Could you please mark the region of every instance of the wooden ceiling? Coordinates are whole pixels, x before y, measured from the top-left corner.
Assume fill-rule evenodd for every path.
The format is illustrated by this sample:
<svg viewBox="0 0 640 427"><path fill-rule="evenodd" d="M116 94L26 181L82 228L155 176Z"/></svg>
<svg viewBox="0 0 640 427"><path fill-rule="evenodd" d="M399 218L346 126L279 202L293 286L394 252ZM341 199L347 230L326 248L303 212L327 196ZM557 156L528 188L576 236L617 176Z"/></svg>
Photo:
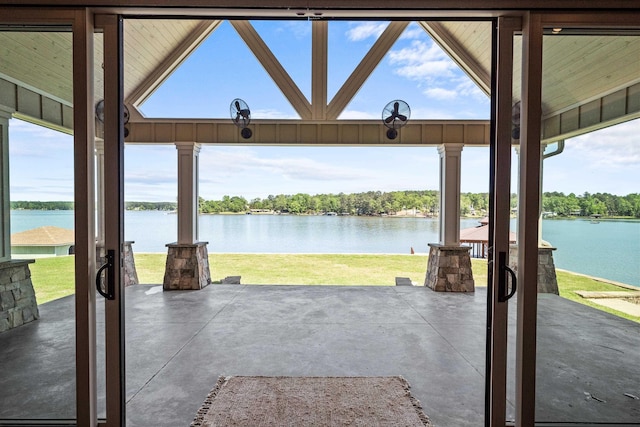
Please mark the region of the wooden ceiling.
<svg viewBox="0 0 640 427"><path fill-rule="evenodd" d="M611 94L640 84L640 35L564 35L561 31L560 35L549 35L544 38L543 114L548 117L561 114ZM125 21L125 78L124 85L125 99L134 106L143 102L199 44L205 38L217 27L220 21L155 19L130 19ZM30 90L47 96L70 107L72 98L71 32L0 31L0 77ZM491 52L491 23L475 21L468 22L454 21L450 22L422 22L422 26L461 66L487 94L490 86ZM101 35L96 33L95 81L96 97L102 98ZM515 75L520 72L520 38L515 37ZM520 89L516 83L513 96L517 99ZM636 91L632 91L631 96L639 96Z"/></svg>
<svg viewBox="0 0 640 427"><path fill-rule="evenodd" d="M40 32L30 31L0 31L0 76L36 92L45 95L69 105L72 103L72 43L71 32L65 30ZM190 53L192 46L184 43L194 38L194 32L198 35L210 27L211 21L189 20L127 20L124 30L124 49L125 73L124 92L126 98L143 85L167 61L175 57L182 59ZM103 86L102 63L102 35L96 32L95 45L95 90L97 98L102 98ZM160 75L158 83L166 76ZM178 66L177 62L170 65Z"/></svg>

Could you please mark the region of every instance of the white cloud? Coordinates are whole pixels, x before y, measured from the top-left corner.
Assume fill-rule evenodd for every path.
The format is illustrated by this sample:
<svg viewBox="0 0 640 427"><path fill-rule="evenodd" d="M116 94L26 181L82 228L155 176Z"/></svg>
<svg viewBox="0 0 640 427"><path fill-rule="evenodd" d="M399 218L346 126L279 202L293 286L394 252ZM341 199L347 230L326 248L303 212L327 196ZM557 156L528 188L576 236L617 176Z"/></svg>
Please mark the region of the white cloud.
<svg viewBox="0 0 640 427"><path fill-rule="evenodd" d="M401 39L417 39L425 37L426 33L423 29L416 24L412 22L402 34L400 38Z"/></svg>
<svg viewBox="0 0 640 427"><path fill-rule="evenodd" d="M363 22L365 23L360 23L350 29L345 33L349 41L361 41L366 39L370 37L379 37L386 28L388 24L387 23L373 22Z"/></svg>
<svg viewBox="0 0 640 427"><path fill-rule="evenodd" d="M285 21L285 31L287 34L291 34L297 39L304 39L308 37L311 33L312 29L311 22L309 21Z"/></svg>
<svg viewBox="0 0 640 427"><path fill-rule="evenodd" d="M360 111L356 110L350 110L346 109L340 114L339 119L344 120L359 119L357 120L381 119L381 114L375 114L371 112Z"/></svg>
<svg viewBox="0 0 640 427"><path fill-rule="evenodd" d="M567 144L571 144L578 154L583 156L588 160L592 162L591 167L599 169L608 168L632 168L637 169L640 165L640 146L637 135L640 133L640 120L636 120L621 124L567 140Z"/></svg>
<svg viewBox="0 0 640 427"><path fill-rule="evenodd" d="M59 153L68 152L73 149L73 136L41 126L32 124L21 120L11 119L9 126L9 142L10 156L49 157L55 152Z"/></svg>
<svg viewBox="0 0 640 427"><path fill-rule="evenodd" d="M294 113L287 113L279 110L271 109L251 109L251 115L252 119L299 119L300 117Z"/></svg>
<svg viewBox="0 0 640 427"><path fill-rule="evenodd" d="M428 96L435 99L445 100L449 100L454 99L458 96L458 92L456 90L452 90L441 88L435 87L426 89L423 93Z"/></svg>
<svg viewBox="0 0 640 427"><path fill-rule="evenodd" d="M304 157L292 157L266 158L257 156L255 152L245 147L239 147L232 149L218 149L211 155L201 154L201 171L222 171L227 176L241 175L251 172L261 171L288 179L298 180L325 181L348 180L371 178L376 175L368 169L360 169L356 167L342 167ZM200 173L204 174L210 175L205 172Z"/></svg>
<svg viewBox="0 0 640 427"><path fill-rule="evenodd" d="M395 73L401 76L414 80L419 80L441 78L449 78L453 77L453 72L456 68L456 64L434 43L427 43L426 41L414 40L409 46L398 50L393 50L389 52L389 60L391 65L396 67Z"/></svg>

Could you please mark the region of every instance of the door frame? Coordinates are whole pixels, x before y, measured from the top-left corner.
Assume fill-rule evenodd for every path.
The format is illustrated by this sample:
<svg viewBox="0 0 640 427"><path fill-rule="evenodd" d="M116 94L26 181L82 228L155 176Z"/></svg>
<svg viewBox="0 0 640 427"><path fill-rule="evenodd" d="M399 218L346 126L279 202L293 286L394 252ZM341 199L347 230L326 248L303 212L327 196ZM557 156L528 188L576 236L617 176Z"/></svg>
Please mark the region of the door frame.
<svg viewBox="0 0 640 427"><path fill-rule="evenodd" d="M96 327L96 302L94 282L95 272L95 181L94 142L95 128L93 110L93 17L87 9L73 8L55 8L51 9L2 7L0 15L2 24L49 25L68 25L72 29L73 51L73 93L74 153L74 199L75 213L74 218L75 240L75 312L76 419L63 421L73 424L92 426L97 425Z"/></svg>
<svg viewBox="0 0 640 427"><path fill-rule="evenodd" d="M126 420L125 324L124 305L124 282L123 278L124 262L123 253L124 231L124 126L123 73L123 24L122 17L118 15L95 15L96 28L102 30L104 47L103 61L104 75L104 179L100 183L105 198L100 208L104 219L104 253L113 257L106 260L113 264L107 271L106 281L112 286L110 297L105 299L105 359L106 381L106 420L98 426L111 427L125 426Z"/></svg>

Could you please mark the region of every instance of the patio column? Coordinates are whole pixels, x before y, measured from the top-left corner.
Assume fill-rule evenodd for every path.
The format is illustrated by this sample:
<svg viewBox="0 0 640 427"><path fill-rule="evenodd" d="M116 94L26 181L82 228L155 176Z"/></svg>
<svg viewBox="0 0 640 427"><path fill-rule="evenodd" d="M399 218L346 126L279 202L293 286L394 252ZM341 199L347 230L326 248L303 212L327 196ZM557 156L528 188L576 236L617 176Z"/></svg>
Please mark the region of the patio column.
<svg viewBox="0 0 640 427"><path fill-rule="evenodd" d="M178 173L177 242L167 244L168 252L163 286L164 290L200 289L211 283L209 266L208 261L207 242L198 242L198 164L201 145L194 142L186 142L176 142L178 162Z"/></svg>
<svg viewBox="0 0 640 427"><path fill-rule="evenodd" d="M458 246L460 243L460 205L461 153L463 149L463 144L443 144L438 147L438 152L440 156L440 215L439 244L447 246Z"/></svg>
<svg viewBox="0 0 640 427"><path fill-rule="evenodd" d="M10 197L9 174L9 154L8 133L10 113L5 112L0 109L0 198L1 202L0 211L0 263L6 261L10 260L11 256L10 239Z"/></svg>
<svg viewBox="0 0 640 427"><path fill-rule="evenodd" d="M11 114L0 107L0 236L1 240L0 245L0 333L7 330L38 319L39 313L29 267L33 260L11 260L10 200L9 169L9 136L8 131Z"/></svg>
<svg viewBox="0 0 640 427"><path fill-rule="evenodd" d="M439 244L429 243L430 251L425 281L425 285L436 291L459 292L474 292L474 282L471 267L470 252L471 246L460 246L460 200L461 154L464 144L443 144L438 147L440 158L440 183Z"/></svg>

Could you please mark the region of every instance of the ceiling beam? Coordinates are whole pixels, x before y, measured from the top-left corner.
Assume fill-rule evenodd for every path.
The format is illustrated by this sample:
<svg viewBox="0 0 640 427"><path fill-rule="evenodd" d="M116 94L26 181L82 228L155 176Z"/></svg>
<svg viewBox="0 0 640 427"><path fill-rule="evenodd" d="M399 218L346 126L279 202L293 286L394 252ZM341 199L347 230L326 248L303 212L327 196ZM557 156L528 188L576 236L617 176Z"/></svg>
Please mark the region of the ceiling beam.
<svg viewBox="0 0 640 427"><path fill-rule="evenodd" d="M490 122L486 120L469 120L465 121L447 120L413 120L400 130L397 139L391 140L386 137L387 128L378 120L339 120L331 121L321 120L313 121L291 120L255 120L248 126L252 131L252 137L245 139L240 135L240 131L230 120L146 119L141 122L131 122L127 125L130 131L125 142L159 144L186 141L208 144L280 145L285 146L433 146L451 143L479 146L488 146L490 139Z"/></svg>
<svg viewBox="0 0 640 427"><path fill-rule="evenodd" d="M311 119L312 115L311 105L302 92L254 28L249 21L241 20L233 20L229 21L247 45L287 99L299 115L301 119Z"/></svg>
<svg viewBox="0 0 640 427"><path fill-rule="evenodd" d="M328 21L312 21L312 100L311 104L312 108L312 119L326 119L327 108L328 66Z"/></svg>
<svg viewBox="0 0 640 427"><path fill-rule="evenodd" d="M630 86L574 107L561 113L543 118L542 137L542 142L553 142L574 137L607 127L635 119L640 118L640 82Z"/></svg>
<svg viewBox="0 0 640 427"><path fill-rule="evenodd" d="M207 20L199 23L189 35L183 39L180 43L162 62L153 72L146 77L144 81L129 94L125 94L125 104L132 105L138 107L148 99L151 95L182 63L222 22L221 20Z"/></svg>
<svg viewBox="0 0 640 427"><path fill-rule="evenodd" d="M491 81L490 70L485 69L469 52L447 29L442 23L434 21L428 22L422 21L418 23L429 35L452 59L476 84L486 95L490 96Z"/></svg>
<svg viewBox="0 0 640 427"><path fill-rule="evenodd" d="M383 58L400 36L405 29L410 23L406 21L392 21L380 36L339 90L329 104L327 110L327 119L333 120L338 118Z"/></svg>
<svg viewBox="0 0 640 427"><path fill-rule="evenodd" d="M11 113L13 117L35 124L63 132L68 134L72 134L73 122L73 108L69 105L8 80L0 78L0 107Z"/></svg>

